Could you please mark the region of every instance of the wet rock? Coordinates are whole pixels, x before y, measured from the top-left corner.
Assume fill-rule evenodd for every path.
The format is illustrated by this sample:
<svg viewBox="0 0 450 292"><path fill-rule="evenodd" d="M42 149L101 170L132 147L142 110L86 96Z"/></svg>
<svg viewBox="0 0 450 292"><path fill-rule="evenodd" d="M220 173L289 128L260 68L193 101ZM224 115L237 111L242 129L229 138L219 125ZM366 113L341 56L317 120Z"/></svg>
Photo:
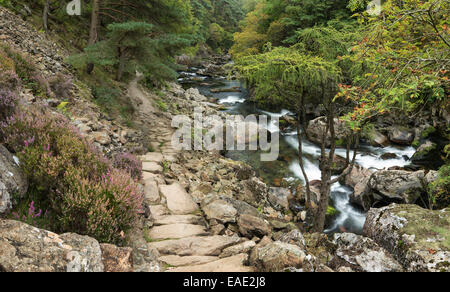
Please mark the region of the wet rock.
<svg viewBox="0 0 450 292"><path fill-rule="evenodd" d="M383 248L377 245L372 239L357 235L348 233L344 233L340 234L335 234L334 237L333 243L337 245L337 249L334 257L330 265L331 268L337 269L344 266L350 268L354 271L363 272L401 272L403 269L401 265Z"/></svg>
<svg viewBox="0 0 450 292"><path fill-rule="evenodd" d="M102 254L99 243L95 239L85 236L69 233L58 235L54 233L33 227L21 222L9 220L0 220L0 271L13 272L104 272L104 267L102 260Z"/></svg>
<svg viewBox="0 0 450 292"><path fill-rule="evenodd" d="M132 248L126 247L119 247L109 244L99 244L102 252L102 260L104 267L104 272L133 272L133 252Z"/></svg>
<svg viewBox="0 0 450 292"><path fill-rule="evenodd" d="M411 159L412 163L419 165L423 165L427 166L427 165L435 167L439 167L442 163L441 153L438 149L438 145L428 140L420 146L412 157Z"/></svg>
<svg viewBox="0 0 450 292"><path fill-rule="evenodd" d="M239 227L239 232L244 236L250 239L255 236L261 238L271 233L271 228L269 223L265 220L259 217L255 216L244 214L239 217L237 222Z"/></svg>
<svg viewBox="0 0 450 292"><path fill-rule="evenodd" d="M375 147L385 147L389 146L389 142L388 137L387 137L381 133L375 130L374 130L370 132L367 138L369 139L371 145Z"/></svg>
<svg viewBox="0 0 450 292"><path fill-rule="evenodd" d="M347 167L348 166L347 163L346 159L340 156L336 155L335 154L331 167L331 171L333 175L338 175L342 173ZM322 167L321 163L320 166Z"/></svg>
<svg viewBox="0 0 450 292"><path fill-rule="evenodd" d="M415 272L450 272L450 247L449 243L450 237L449 229L450 223L450 210L432 211L424 209L416 205L403 205L394 204L378 209L371 209L368 214L366 222L364 226L364 233L382 247L386 249L404 268L406 271Z"/></svg>
<svg viewBox="0 0 450 292"><path fill-rule="evenodd" d="M320 117L310 121L307 131L308 136L311 141L316 144L321 145L322 143L323 133L326 129L326 117ZM348 135L345 123L336 118L334 122L336 138L336 146L343 146L346 144L345 140ZM331 147L331 136L329 133L326 137L325 142L326 147Z"/></svg>
<svg viewBox="0 0 450 292"><path fill-rule="evenodd" d="M19 198L23 197L27 190L28 184L26 179L19 165L20 163L17 157L13 156L3 145L0 145L0 214L6 213L11 209L13 205L12 196L16 194Z"/></svg>
<svg viewBox="0 0 450 292"><path fill-rule="evenodd" d="M389 137L390 141L396 144L403 145L411 145L414 140L415 135L414 131L400 127L393 127L389 133Z"/></svg>
<svg viewBox="0 0 450 292"><path fill-rule="evenodd" d="M380 158L384 160L386 160L395 159L399 157L394 153L384 153Z"/></svg>

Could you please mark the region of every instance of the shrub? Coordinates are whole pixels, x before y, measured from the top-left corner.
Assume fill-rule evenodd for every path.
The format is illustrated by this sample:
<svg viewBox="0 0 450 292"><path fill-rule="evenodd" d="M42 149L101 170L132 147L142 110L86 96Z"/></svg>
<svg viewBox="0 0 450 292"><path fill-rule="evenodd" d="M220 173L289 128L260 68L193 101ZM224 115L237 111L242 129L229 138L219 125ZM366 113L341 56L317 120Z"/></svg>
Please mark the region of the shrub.
<svg viewBox="0 0 450 292"><path fill-rule="evenodd" d="M430 205L435 209L442 209L446 208L450 206L450 165L448 164L442 167L438 172L438 179L432 182L429 186Z"/></svg>
<svg viewBox="0 0 450 292"><path fill-rule="evenodd" d="M118 243L123 240L123 236L134 224L142 208L143 196L130 174L139 175L139 165L136 158L130 155L126 155L120 159L118 165L125 170L113 169L109 162L86 139L82 138L78 131L64 116L51 113L48 109L42 108L17 113L11 118L0 124L0 138L10 150L16 154L21 162L21 166L29 182L29 190L23 201L27 202L36 201L41 208L49 211L51 217L49 229L58 232L72 232L92 236L103 242Z"/></svg>
<svg viewBox="0 0 450 292"><path fill-rule="evenodd" d="M125 232L132 228L138 218L138 214L143 213L143 194L135 183L126 172L119 170L114 170L103 175L101 179L95 183L84 178L78 172L73 172L69 175L71 178L69 192L62 195L63 200L62 209L62 222L65 230L73 230L81 234L89 235L103 242L120 243L125 239Z"/></svg>
<svg viewBox="0 0 450 292"><path fill-rule="evenodd" d="M116 154L113 158L113 166L118 169L121 169L125 171L129 174L130 174L133 179L137 180L137 181L142 179L143 174L142 173L142 162L135 156L129 153L123 153L119 154Z"/></svg>
<svg viewBox="0 0 450 292"><path fill-rule="evenodd" d="M15 92L8 90L6 90L0 89L0 122L5 121L13 115L16 109L16 108L18 102L18 98Z"/></svg>

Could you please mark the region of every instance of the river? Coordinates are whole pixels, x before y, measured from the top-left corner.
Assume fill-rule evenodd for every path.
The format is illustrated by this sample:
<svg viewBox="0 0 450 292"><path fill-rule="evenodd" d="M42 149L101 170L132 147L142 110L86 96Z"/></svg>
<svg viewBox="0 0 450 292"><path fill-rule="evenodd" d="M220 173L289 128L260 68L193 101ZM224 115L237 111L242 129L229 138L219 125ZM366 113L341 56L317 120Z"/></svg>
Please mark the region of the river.
<svg viewBox="0 0 450 292"><path fill-rule="evenodd" d="M281 132L278 124L272 122L267 126L270 132L280 131L280 159L273 162L260 162L260 151L228 151L225 155L229 158L246 162L254 168L258 176L262 178L266 183L273 184L274 182L286 184L294 184L304 180L298 161L298 137L295 129L288 129ZM189 72L181 72L181 77L177 80L186 89L192 87L198 88L203 95L217 99L217 102L227 107L226 112L246 116L250 114L265 115L272 117L280 117L287 114L291 114L287 109L279 112L270 112L259 109L252 103L247 101L248 94L239 81L231 81L224 78L213 78L195 74L196 69L192 68ZM331 198L331 204L339 213L335 220L327 227L326 233L331 233L344 231L361 234L365 222L366 214L356 206L350 203L351 189L336 182L332 187ZM394 146L379 148L362 144L357 155L356 163L368 169L381 169L396 166L402 167L409 164L408 157L412 156L416 150L412 147L400 147ZM319 167L320 147L303 138L304 163L309 180L320 180L321 175ZM225 88L232 88L240 87L242 92L228 92L212 93L210 89ZM385 160L380 157L386 153L395 153L398 158ZM335 153L345 158L346 149L337 149Z"/></svg>

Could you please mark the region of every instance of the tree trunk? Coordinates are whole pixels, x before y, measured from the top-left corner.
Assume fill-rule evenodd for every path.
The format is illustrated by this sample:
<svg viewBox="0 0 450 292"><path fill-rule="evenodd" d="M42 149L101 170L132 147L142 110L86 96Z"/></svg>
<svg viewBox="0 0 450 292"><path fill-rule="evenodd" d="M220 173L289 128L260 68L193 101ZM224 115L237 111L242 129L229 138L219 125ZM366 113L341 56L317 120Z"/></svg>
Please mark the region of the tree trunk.
<svg viewBox="0 0 450 292"><path fill-rule="evenodd" d="M43 24L45 32L48 33L48 18L50 7L50 0L46 0L45 2L43 14Z"/></svg>
<svg viewBox="0 0 450 292"><path fill-rule="evenodd" d="M119 47L118 49L119 59L119 67L117 73L116 79L117 81L121 81L125 69L126 61L126 55L125 50Z"/></svg>
<svg viewBox="0 0 450 292"><path fill-rule="evenodd" d="M88 46L94 45L97 42L98 38L98 33L99 17L100 1L102 0L93 0L92 9L91 19L91 23L89 37ZM87 65L87 74L91 74L94 69L94 64L90 63L88 64Z"/></svg>

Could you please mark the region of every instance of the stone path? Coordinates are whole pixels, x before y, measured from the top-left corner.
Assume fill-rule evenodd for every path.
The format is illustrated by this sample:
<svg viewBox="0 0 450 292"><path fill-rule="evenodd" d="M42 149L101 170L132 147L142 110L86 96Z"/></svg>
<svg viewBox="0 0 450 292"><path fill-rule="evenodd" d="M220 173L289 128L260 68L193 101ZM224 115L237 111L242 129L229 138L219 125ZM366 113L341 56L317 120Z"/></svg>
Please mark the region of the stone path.
<svg viewBox="0 0 450 292"><path fill-rule="evenodd" d="M143 164L146 201L150 207L153 219L153 227L147 231L148 246L157 250L160 254L159 261L165 265L167 271L174 272L252 272L252 268L244 265L248 258L248 253L222 253L225 249L242 244L244 240L236 236L226 236L212 235L201 210L180 182L166 179L164 175L165 169L170 163L176 161L177 152L170 147L169 135L165 131L162 136L166 140L159 142L164 147L158 147L158 152L151 152L141 157Z"/></svg>

